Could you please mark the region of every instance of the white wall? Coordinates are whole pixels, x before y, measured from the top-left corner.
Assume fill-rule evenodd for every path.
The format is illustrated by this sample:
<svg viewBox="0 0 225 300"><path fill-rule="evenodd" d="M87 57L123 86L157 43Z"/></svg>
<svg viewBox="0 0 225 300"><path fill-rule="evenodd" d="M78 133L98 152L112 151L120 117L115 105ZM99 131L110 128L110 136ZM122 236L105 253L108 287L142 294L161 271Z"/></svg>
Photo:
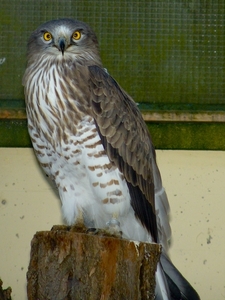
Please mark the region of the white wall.
<svg viewBox="0 0 225 300"><path fill-rule="evenodd" d="M173 237L170 255L174 263L183 274L194 286L203 300L225 299L225 223L224 219L225 211L224 193L225 189L225 152L183 151L157 151L158 162L171 207L171 222ZM43 230L50 230L52 225L62 223L60 209L60 203L53 189L46 180L39 168L34 157L32 149L9 149L0 148L0 276L4 283L4 287L11 286L13 290L13 300L26 300L26 273L29 260L30 242L35 232Z"/></svg>

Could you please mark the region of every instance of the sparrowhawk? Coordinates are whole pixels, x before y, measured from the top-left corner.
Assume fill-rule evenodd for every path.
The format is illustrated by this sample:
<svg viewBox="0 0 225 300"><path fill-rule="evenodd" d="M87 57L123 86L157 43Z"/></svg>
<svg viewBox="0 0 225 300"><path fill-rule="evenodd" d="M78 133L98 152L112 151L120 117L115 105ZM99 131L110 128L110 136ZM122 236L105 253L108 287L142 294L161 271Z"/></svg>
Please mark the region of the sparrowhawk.
<svg viewBox="0 0 225 300"><path fill-rule="evenodd" d="M71 19L61 19L50 21L42 25L32 33L28 43L27 66L23 79L23 84L25 88L26 108L28 121L28 128L35 153L44 171L56 184L62 204L62 212L66 222L70 225L75 224L81 216L87 227L104 228L114 226L121 231L124 238L147 242L157 242L162 244L163 250L156 274L156 299L184 299L195 300L199 298L196 292L173 265L167 254L167 245L170 238L170 228L168 216L169 206L166 194L161 181L161 177L156 162L156 154L147 127L135 102L120 86L103 67L99 54L97 38L92 29L85 23Z"/></svg>

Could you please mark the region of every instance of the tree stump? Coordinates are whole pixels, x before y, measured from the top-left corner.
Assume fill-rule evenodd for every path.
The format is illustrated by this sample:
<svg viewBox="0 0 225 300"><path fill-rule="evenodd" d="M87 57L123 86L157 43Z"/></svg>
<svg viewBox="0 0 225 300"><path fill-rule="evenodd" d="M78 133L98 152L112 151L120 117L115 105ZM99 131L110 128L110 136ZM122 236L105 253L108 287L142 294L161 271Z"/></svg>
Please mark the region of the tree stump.
<svg viewBox="0 0 225 300"><path fill-rule="evenodd" d="M13 299L11 297L12 290L11 287L7 287L9 288L3 290L2 286L3 284L3 282L0 277L0 300L9 300Z"/></svg>
<svg viewBox="0 0 225 300"><path fill-rule="evenodd" d="M105 231L101 230L89 230L77 227L71 228L64 226L54 226L51 231L41 232L37 232L34 236L31 243L31 255L30 262L27 274L27 288L28 300L110 300L125 300L154 299L155 277L156 266L160 256L161 248L159 244L154 244L131 241L107 235Z"/></svg>

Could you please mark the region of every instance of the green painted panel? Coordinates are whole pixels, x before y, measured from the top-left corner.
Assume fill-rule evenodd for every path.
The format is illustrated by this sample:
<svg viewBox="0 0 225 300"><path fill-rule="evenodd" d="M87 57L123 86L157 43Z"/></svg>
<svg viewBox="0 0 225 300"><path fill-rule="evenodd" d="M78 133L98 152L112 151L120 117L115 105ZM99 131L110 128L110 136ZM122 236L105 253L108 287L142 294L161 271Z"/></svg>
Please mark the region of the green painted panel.
<svg viewBox="0 0 225 300"><path fill-rule="evenodd" d="M155 148L160 149L184 149L191 150L189 149L202 150L225 150L225 123L168 123L160 122L156 123L154 122L147 124L150 131ZM31 144L27 129L27 124L26 120L0 120L0 147L31 147Z"/></svg>
<svg viewBox="0 0 225 300"><path fill-rule="evenodd" d="M25 120L9 120L5 119L7 120L0 120L0 147L32 147L28 132L27 127L27 121Z"/></svg>
<svg viewBox="0 0 225 300"><path fill-rule="evenodd" d="M62 17L73 17L89 23L95 30L98 36L104 65L119 82L138 102L164 103L225 103L225 87L224 80L225 60L224 56L225 46L224 24L225 20L225 1L218 1L169 0L148 1L124 1L116 0L112 1L102 0L92 1L44 0L40 1L30 0L0 0L0 28L1 32L0 55L0 99L23 99L23 92L21 81L25 66L26 41L29 35L36 27L47 20Z"/></svg>
<svg viewBox="0 0 225 300"><path fill-rule="evenodd" d="M151 134L152 138L154 144L157 149L174 149L197 150L225 150L225 123L186 123L182 122L176 123L169 123L161 122L159 123L149 123L147 124Z"/></svg>

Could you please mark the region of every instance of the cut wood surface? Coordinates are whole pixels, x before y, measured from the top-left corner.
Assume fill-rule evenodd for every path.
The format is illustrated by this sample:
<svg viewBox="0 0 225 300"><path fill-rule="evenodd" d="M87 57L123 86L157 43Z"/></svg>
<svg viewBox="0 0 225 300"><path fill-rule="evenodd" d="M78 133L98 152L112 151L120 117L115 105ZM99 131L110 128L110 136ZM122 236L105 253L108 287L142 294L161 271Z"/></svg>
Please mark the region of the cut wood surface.
<svg viewBox="0 0 225 300"><path fill-rule="evenodd" d="M27 290L28 300L67 300L71 299L94 300L123 300L154 299L155 277L156 266L160 256L161 248L159 244L154 244L131 241L108 235L105 231L92 229L88 231L84 228L60 226L54 226L51 231L37 232L34 236L31 243L31 256L27 276Z"/></svg>

